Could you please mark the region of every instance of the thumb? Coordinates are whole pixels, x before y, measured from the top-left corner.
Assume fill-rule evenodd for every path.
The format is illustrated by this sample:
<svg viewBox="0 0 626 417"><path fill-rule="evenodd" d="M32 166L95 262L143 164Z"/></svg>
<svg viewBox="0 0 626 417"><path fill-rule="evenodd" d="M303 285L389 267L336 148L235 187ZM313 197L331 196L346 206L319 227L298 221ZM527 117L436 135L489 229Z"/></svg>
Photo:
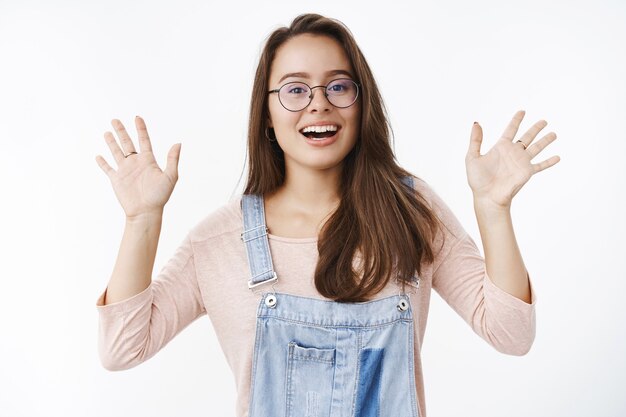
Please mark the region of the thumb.
<svg viewBox="0 0 626 417"><path fill-rule="evenodd" d="M480 150L483 136L481 127L478 122L474 122L471 132L469 146L467 154L467 159L472 159L476 158L480 156Z"/></svg>
<svg viewBox="0 0 626 417"><path fill-rule="evenodd" d="M168 152L166 165L165 172L167 175L175 181L177 181L178 177L178 165L181 147L182 145L181 143L177 143L172 146Z"/></svg>

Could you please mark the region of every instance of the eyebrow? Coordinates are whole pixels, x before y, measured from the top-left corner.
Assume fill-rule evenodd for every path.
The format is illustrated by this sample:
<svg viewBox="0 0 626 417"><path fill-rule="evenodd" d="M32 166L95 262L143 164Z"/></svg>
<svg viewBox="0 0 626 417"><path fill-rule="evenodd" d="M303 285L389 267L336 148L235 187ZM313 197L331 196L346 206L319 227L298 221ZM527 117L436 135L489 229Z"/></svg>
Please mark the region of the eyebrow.
<svg viewBox="0 0 626 417"><path fill-rule="evenodd" d="M295 72L293 73L288 73L282 76L278 82L279 83L280 83L287 78L293 78L291 77L302 78L310 78L310 74L305 72ZM352 74L351 73L345 70L337 69L336 70L332 70L325 73L326 76L339 75L345 75L351 77L349 78L353 78Z"/></svg>

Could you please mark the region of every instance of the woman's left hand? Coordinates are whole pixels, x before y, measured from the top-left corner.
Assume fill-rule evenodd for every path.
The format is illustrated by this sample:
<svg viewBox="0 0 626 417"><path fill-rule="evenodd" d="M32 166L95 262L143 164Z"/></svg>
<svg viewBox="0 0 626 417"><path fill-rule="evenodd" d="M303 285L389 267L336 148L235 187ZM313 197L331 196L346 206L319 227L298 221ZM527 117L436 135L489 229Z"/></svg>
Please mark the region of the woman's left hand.
<svg viewBox="0 0 626 417"><path fill-rule="evenodd" d="M556 133L550 132L534 143L534 139L547 124L545 120L537 121L518 141L513 141L525 114L525 111L518 111L514 116L502 136L490 150L484 155L479 154L482 141L482 129L478 123L474 124L472 129L469 148L465 159L468 182L473 192L475 201L479 201L497 208L510 208L512 199L527 181L535 174L556 164L561 159L557 156L553 156L539 163L534 164L530 161L548 145L556 139Z"/></svg>

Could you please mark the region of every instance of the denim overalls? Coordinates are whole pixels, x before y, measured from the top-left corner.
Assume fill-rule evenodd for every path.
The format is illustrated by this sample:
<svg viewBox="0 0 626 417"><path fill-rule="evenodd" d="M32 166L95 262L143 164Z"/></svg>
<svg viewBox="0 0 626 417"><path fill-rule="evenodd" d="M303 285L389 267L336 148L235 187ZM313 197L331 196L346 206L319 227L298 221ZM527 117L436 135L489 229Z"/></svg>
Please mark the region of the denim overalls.
<svg viewBox="0 0 626 417"><path fill-rule="evenodd" d="M414 326L408 295L402 294L363 303L341 303L274 292L270 290L262 294L257 313L255 344L253 358L249 417L419 417L414 374ZM263 197L258 195L242 195L242 208L244 228L243 236L251 272L250 289L277 280L272 263L265 221ZM412 178L406 178L402 180L412 188Z"/></svg>

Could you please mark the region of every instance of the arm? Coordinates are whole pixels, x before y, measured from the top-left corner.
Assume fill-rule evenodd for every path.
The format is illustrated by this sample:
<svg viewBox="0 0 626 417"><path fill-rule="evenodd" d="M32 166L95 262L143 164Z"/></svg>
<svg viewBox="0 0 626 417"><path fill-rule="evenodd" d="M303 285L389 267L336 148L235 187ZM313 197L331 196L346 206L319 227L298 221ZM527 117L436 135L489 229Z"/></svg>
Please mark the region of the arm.
<svg viewBox="0 0 626 417"><path fill-rule="evenodd" d="M438 254L433 265L432 282L433 289L467 322L475 333L500 352L513 355L522 355L528 352L534 340L535 332L535 296L530 287L532 303L528 304L495 285L487 272L485 260L481 255L474 241L467 233L444 201L431 189L424 184L419 191L427 195L432 207L444 225L435 242Z"/></svg>
<svg viewBox="0 0 626 417"><path fill-rule="evenodd" d="M135 121L138 133L141 152L137 152L128 134L119 120L113 120L113 125L120 139L121 148L110 132L105 132L105 138L118 166L117 172L100 156L95 159L111 181L115 193L126 214L126 224L117 259L107 288L96 302L100 318L99 339L99 350L101 361L105 368L112 370L126 369L145 361L157 352L185 327L204 312L195 272L191 240L188 236L153 283L151 279L161 227L163 209L171 194L178 177L177 168L180 146L175 145L169 150L167 168L163 172L156 163L145 124L138 116Z"/></svg>
<svg viewBox="0 0 626 417"><path fill-rule="evenodd" d="M518 141L513 142L525 112L518 111L496 144L484 155L480 155L480 148L482 141L482 128L475 121L472 131L466 161L467 177L474 196L474 206L485 254L486 270L495 285L523 301L530 303L530 292L528 276L514 233L510 211L512 199L528 180L535 174L559 162L559 156L554 156L538 164L532 164L531 161L539 152L556 139L556 134L552 131L536 142L532 143L536 136L548 124L543 120L537 121Z"/></svg>
<svg viewBox="0 0 626 417"><path fill-rule="evenodd" d="M506 209L500 209L475 201L474 206L482 241L487 273L495 285L512 295L527 303L531 303L530 284L528 278L528 274L523 262L522 257L515 238L510 211Z"/></svg>
<svg viewBox="0 0 626 417"><path fill-rule="evenodd" d="M119 145L111 132L105 132L104 137L118 167L117 172L99 155L95 158L100 167L109 178L115 193L126 215L126 226L118 255L104 300L105 304L123 300L139 293L147 288L150 283L160 232L164 207L170 197L178 178L177 166L180 153L180 146L174 145L170 150L166 169L162 171L156 162L145 122L138 115L135 119L141 153L136 152L135 146L120 120L114 119L112 124L120 140Z"/></svg>
<svg viewBox="0 0 626 417"><path fill-rule="evenodd" d="M541 129L547 125L545 121L538 122L521 138L522 144L512 142L525 112L517 112L502 137L486 155L480 155L480 145L482 141L482 130L478 124L474 124L466 160L468 180L474 195L474 207L480 231L485 255L483 260L474 242L467 234L446 205L433 193L432 200L447 228L439 262L433 268L433 287L472 328L479 335L501 352L516 355L526 354L532 344L535 332L534 295L514 234L510 212L511 199L533 174L554 165L559 159L554 157L535 165L529 161L557 137L551 132L531 146L530 144Z"/></svg>
<svg viewBox="0 0 626 417"><path fill-rule="evenodd" d="M150 285L162 222L162 211L151 214L142 215L127 219L117 259L103 300L103 305L110 304L127 299L143 291Z"/></svg>
<svg viewBox="0 0 626 417"><path fill-rule="evenodd" d="M187 326L206 312L197 279L191 238L189 234L179 246L174 254L146 289L124 300L107 304L103 302L107 290L98 298L96 305L99 315L99 335L98 346L101 362L107 370L121 370L133 367L147 360L153 356Z"/></svg>

